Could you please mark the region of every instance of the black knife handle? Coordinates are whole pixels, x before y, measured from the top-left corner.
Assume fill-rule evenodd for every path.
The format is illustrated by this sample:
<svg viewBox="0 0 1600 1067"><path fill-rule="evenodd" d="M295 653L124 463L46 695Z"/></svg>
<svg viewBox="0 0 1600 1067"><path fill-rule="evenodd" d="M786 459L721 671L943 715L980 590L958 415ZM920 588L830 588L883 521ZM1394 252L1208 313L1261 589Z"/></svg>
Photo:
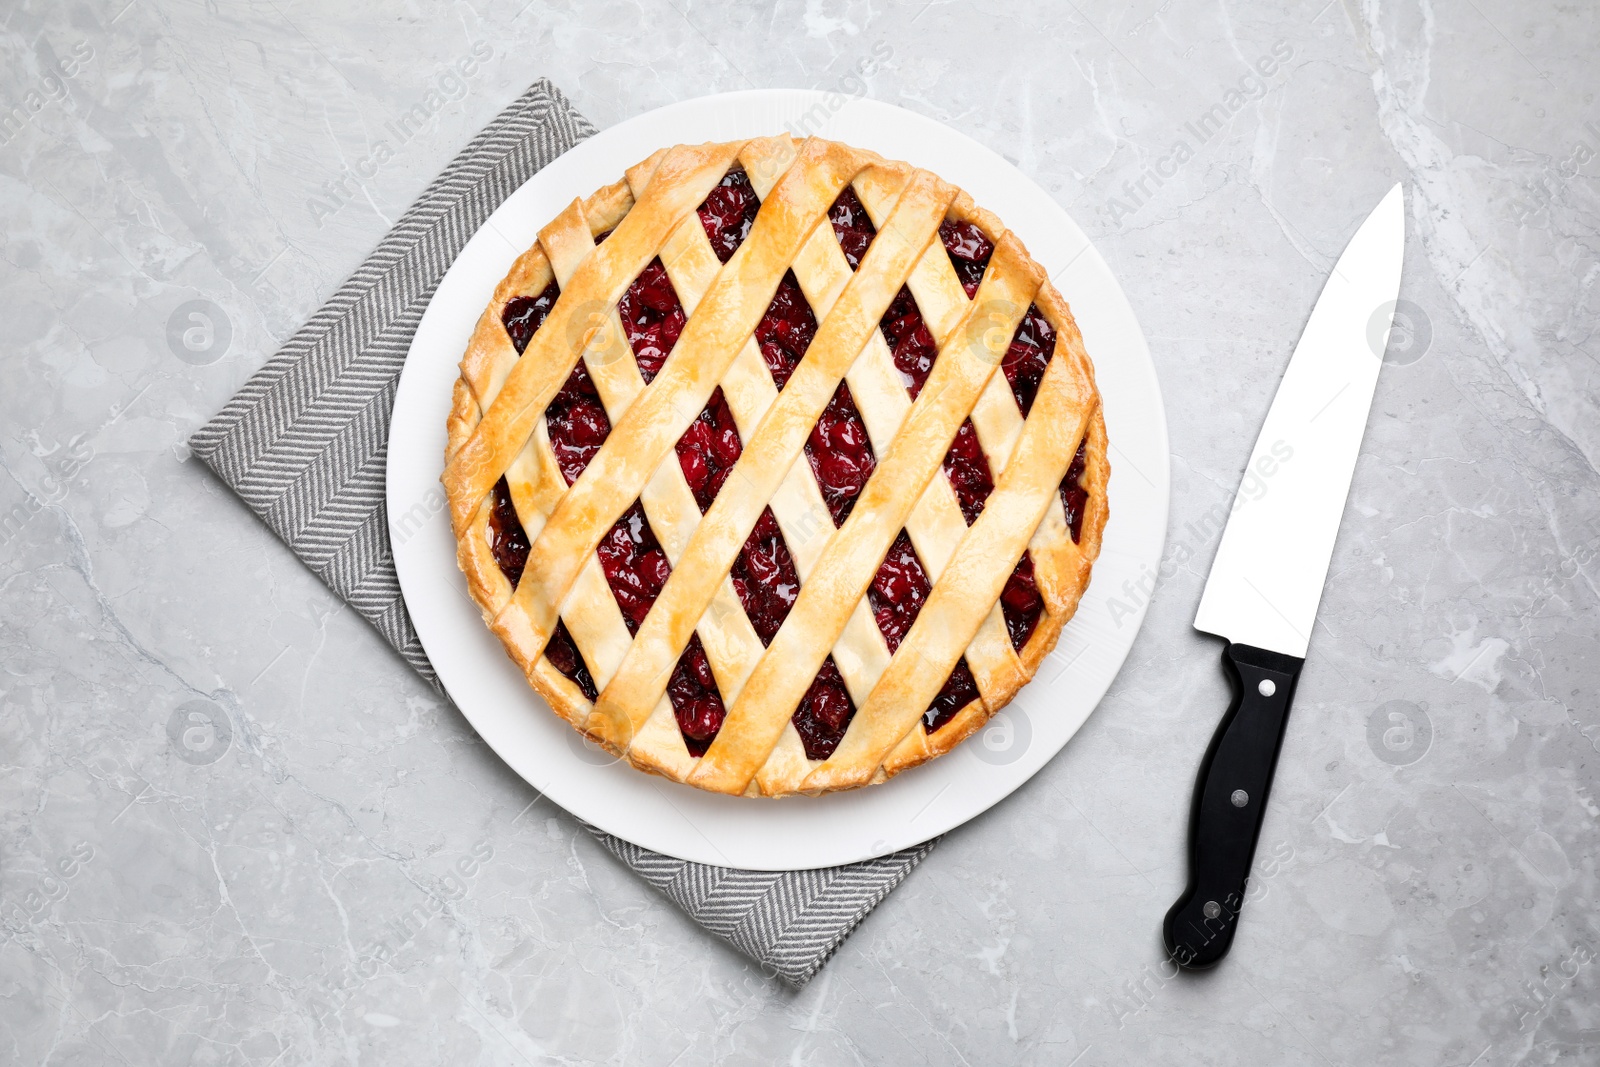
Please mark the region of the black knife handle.
<svg viewBox="0 0 1600 1067"><path fill-rule="evenodd" d="M1216 964L1229 951L1237 923L1293 695L1304 660L1243 644L1229 644L1223 652L1223 663L1235 693L1200 766L1193 801L1189 842L1189 884L1167 915L1162 928L1167 953L1180 967L1200 970Z"/></svg>

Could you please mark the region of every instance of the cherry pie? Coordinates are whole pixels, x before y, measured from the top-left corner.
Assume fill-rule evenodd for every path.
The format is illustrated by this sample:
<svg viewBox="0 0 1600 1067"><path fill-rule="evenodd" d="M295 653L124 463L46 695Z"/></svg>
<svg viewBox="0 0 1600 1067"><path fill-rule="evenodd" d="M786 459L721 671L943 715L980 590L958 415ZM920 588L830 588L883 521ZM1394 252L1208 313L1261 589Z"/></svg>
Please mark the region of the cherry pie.
<svg viewBox="0 0 1600 1067"><path fill-rule="evenodd" d="M1087 583L1106 519L1107 441L1091 365L1068 307L1013 233L937 175L837 143L781 137L663 149L552 221L498 287L463 357L450 420L445 481L462 569L487 622L535 688L567 722L638 767L711 791L749 795L816 793L868 785L951 750L1011 699L1053 647Z"/></svg>

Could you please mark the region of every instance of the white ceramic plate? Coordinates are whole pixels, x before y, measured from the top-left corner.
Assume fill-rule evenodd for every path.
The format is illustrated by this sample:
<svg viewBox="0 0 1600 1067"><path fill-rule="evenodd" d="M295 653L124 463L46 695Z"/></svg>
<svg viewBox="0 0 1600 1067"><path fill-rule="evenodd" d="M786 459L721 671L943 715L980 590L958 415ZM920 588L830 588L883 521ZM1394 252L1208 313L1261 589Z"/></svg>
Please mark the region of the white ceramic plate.
<svg viewBox="0 0 1600 1067"><path fill-rule="evenodd" d="M1168 438L1159 386L1143 335L1117 282L1078 226L1038 187L993 151L928 118L882 103L806 91L770 90L705 97L662 108L606 130L561 156L512 194L470 240L439 286L416 331L394 405L387 468L387 502L399 581L421 641L452 699L482 737L525 780L577 817L647 849L709 864L768 870L823 867L862 860L919 843L976 817L1015 790L1060 750L1094 709L1122 664L1144 618L1143 597L1126 593L1155 574L1163 545L1169 496ZM455 546L439 481L451 393L461 355L492 290L543 225L576 197L586 196L662 145L744 138L783 131L829 137L928 168L965 189L1020 235L1071 305L1096 369L1111 444L1110 519L1091 586L1037 678L981 732L947 755L878 786L826 796L761 800L714 795L639 772L588 743L542 704L483 623L455 563Z"/></svg>

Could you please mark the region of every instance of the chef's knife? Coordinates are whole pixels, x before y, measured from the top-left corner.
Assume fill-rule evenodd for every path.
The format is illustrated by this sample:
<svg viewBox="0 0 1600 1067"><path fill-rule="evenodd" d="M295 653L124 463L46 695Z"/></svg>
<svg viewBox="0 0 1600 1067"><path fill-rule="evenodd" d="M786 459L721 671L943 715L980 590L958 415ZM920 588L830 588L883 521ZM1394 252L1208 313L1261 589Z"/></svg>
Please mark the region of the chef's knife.
<svg viewBox="0 0 1600 1067"><path fill-rule="evenodd" d="M1197 969L1212 966L1226 954L1233 939L1292 698L1301 671L1382 361L1382 351L1368 337L1386 338L1398 294L1404 241L1403 193L1397 184L1366 219L1335 265L1290 360L1246 468L1200 602L1195 628L1227 639L1222 662L1236 693L1199 768L1191 815L1188 886L1166 916L1163 931L1167 951L1179 966Z"/></svg>

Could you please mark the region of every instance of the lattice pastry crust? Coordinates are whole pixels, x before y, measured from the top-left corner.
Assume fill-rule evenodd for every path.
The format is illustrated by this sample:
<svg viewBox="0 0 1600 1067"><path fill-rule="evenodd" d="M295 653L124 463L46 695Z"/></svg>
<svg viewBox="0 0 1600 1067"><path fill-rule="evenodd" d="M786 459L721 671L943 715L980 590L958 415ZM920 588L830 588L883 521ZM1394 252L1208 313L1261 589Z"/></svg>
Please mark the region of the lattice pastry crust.
<svg viewBox="0 0 1600 1067"><path fill-rule="evenodd" d="M835 142L779 137L663 149L553 220L498 286L468 346L454 392L444 476L462 571L486 621L535 688L568 723L639 768L711 791L752 796L826 792L872 784L949 751L1013 698L1055 644L1088 582L1108 513L1106 438L1092 367L1067 304L1001 221L931 173ZM843 402L854 422L830 423L836 436L864 426L873 472L846 502L818 466L819 424ZM737 462L716 474L714 497L699 499L685 472L712 452L677 445L698 418L714 424L737 426ZM797 284L816 326L801 359L779 373L769 307ZM908 377L885 315L911 299L938 357ZM602 544L672 570L651 604L609 579ZM713 192L735 183L753 215L718 248L704 214ZM611 428L598 447L578 441L563 407L582 380ZM765 520L771 557L792 560L798 594L779 578L755 576L752 531ZM639 309L640 275L663 268L683 312ZM973 433L994 488L976 499L965 485L973 469L946 459ZM662 331L657 315L682 328L647 384L640 330ZM792 600L775 632L759 632L745 599ZM852 232L876 234L852 259L843 245L847 201L870 218ZM894 583L885 554L907 561L925 585ZM1040 349L1037 379L1025 376L1025 332ZM535 324L531 337L513 337L515 322Z"/></svg>

